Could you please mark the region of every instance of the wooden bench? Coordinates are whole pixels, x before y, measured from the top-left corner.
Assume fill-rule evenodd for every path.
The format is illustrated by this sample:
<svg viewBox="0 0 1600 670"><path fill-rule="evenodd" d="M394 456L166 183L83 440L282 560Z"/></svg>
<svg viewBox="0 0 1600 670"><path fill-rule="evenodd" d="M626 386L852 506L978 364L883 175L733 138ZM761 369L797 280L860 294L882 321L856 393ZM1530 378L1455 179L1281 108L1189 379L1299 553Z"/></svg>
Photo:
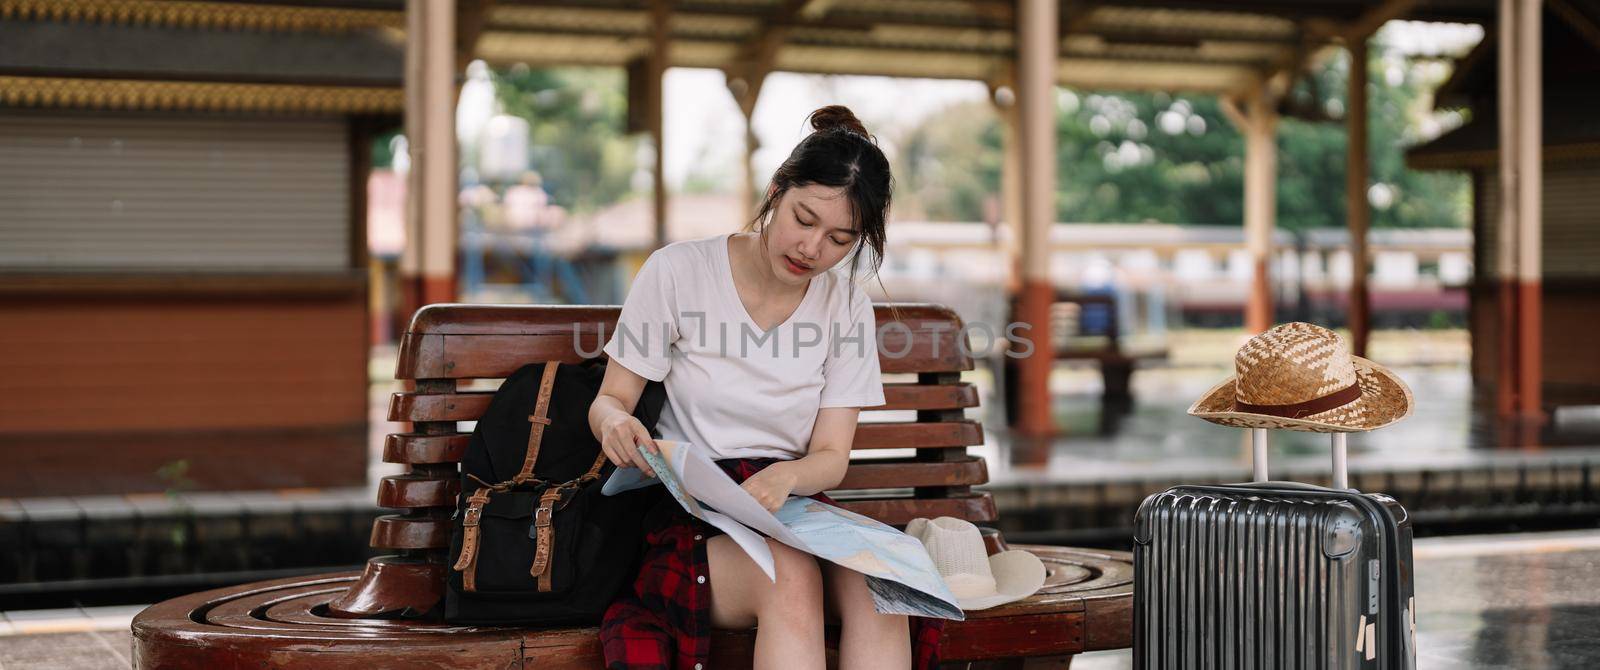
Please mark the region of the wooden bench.
<svg viewBox="0 0 1600 670"><path fill-rule="evenodd" d="M1052 307L1075 306L1079 313L1077 332L1062 333L1061 324L1052 322L1055 360L1091 360L1098 364L1103 380L1103 400L1110 405L1125 408L1132 403L1131 376L1139 361L1166 359L1166 349L1128 350L1123 344L1118 303L1114 294L1090 294L1061 290L1056 295ZM1017 358L1003 357L1003 394L1008 425L1016 424ZM1089 334L1081 326L1086 314L1097 314L1105 326ZM1017 300L1013 298L1010 311L1013 321L1018 321Z"/></svg>
<svg viewBox="0 0 1600 670"><path fill-rule="evenodd" d="M133 624L137 667L240 667L257 663L301 667L419 667L434 663L456 667L600 667L602 655L594 628L547 630L450 626L438 620L451 520L458 491L458 465L470 437L457 424L481 417L494 391L463 388L473 380L498 380L529 361L579 362L585 351L597 356L621 309L614 306L503 306L435 305L418 310L401 342L396 375L416 388L392 396L388 419L411 424L408 430L387 436L383 460L408 465L409 472L382 479L377 505L399 511L376 520L369 539L374 548L395 553L371 559L364 571L277 580L194 594L157 604L138 615ZM956 516L983 525L996 520L991 494L972 488L989 480L985 461L966 452L984 441L981 424L965 418L965 408L978 406L978 391L959 376L974 366L968 348L956 346L962 325L957 314L937 304L876 305L878 323L897 320L907 327L882 330L880 356L887 404L864 411L853 446L856 453L844 482L832 494L850 509L899 526L917 517ZM1127 553L1025 545L1046 563L1049 579L1039 594L1017 603L976 613L945 628L944 660L1011 663L1025 657L1068 657L1081 651L1127 647L1131 636L1131 564ZM753 634L734 631L719 634L713 646L716 667L748 666ZM911 412L910 420L878 420L883 412ZM987 531L991 552L1006 547L998 533ZM887 449L910 449L891 458L871 457Z"/></svg>

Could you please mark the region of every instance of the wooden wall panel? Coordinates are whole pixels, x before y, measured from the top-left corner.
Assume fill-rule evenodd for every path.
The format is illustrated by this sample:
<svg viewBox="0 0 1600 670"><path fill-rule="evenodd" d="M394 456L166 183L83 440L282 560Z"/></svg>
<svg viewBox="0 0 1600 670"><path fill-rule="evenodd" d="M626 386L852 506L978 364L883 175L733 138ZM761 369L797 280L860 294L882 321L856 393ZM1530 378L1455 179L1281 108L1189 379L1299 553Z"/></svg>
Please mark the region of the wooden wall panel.
<svg viewBox="0 0 1600 670"><path fill-rule="evenodd" d="M367 470L368 356L365 292L340 289L322 297L295 296L134 294L117 298L70 294L0 299L0 346L8 355L0 386L0 456L9 466L0 472L0 497L120 494L182 490L241 490L364 485ZM164 467L184 462L182 481L160 474Z"/></svg>
<svg viewBox="0 0 1600 670"><path fill-rule="evenodd" d="M1600 281L1589 280L1581 282L1561 282L1545 285L1543 293L1543 341L1542 346L1545 405L1600 404L1600 354L1594 346L1594 327L1600 320Z"/></svg>
<svg viewBox="0 0 1600 670"><path fill-rule="evenodd" d="M78 433L109 431L198 430L333 426L365 422L367 375L365 300L292 301L256 300L169 301L147 299L112 302L25 302L0 305L0 346L7 354L8 375L0 375L0 433Z"/></svg>

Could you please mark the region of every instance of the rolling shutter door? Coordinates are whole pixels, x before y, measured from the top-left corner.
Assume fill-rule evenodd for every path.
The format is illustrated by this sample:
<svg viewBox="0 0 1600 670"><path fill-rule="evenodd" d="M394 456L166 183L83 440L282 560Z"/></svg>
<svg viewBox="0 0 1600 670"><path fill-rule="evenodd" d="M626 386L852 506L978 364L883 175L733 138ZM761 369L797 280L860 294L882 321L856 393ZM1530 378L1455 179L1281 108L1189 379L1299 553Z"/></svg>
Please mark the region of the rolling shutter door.
<svg viewBox="0 0 1600 670"><path fill-rule="evenodd" d="M349 162L344 122L336 119L267 119L133 114L0 112L0 269L41 271L58 270L273 272L321 272L347 269L350 264Z"/></svg>
<svg viewBox="0 0 1600 670"><path fill-rule="evenodd" d="M1591 163L1546 163L1543 178L1543 222L1542 277L1546 279L1591 279L1600 276L1600 265L1594 261L1600 257L1600 226L1595 225L1596 217L1594 213L1600 206L1600 192L1596 191L1595 184L1600 183L1600 167ZM1499 210L1500 193L1498 172L1487 171L1480 183L1485 190L1481 199L1485 211L1479 214L1485 222L1484 234L1478 242L1486 251L1487 266L1482 276L1488 278L1498 278Z"/></svg>
<svg viewBox="0 0 1600 670"><path fill-rule="evenodd" d="M1592 279L1600 276L1600 233L1596 212L1600 207L1600 193L1595 188L1600 182L1600 167L1591 162L1546 164L1543 179L1543 250L1544 276L1551 278L1579 278Z"/></svg>

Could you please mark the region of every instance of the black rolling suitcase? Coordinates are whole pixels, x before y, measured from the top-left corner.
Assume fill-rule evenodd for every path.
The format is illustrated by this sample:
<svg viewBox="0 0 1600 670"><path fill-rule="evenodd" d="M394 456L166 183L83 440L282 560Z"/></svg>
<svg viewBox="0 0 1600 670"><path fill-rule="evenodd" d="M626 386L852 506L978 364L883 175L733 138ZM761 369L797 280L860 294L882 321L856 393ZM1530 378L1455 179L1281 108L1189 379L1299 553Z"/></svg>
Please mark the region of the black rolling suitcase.
<svg viewBox="0 0 1600 670"><path fill-rule="evenodd" d="M1416 665L1411 523L1404 508L1389 496L1345 489L1344 434L1334 433L1334 488L1266 480L1265 430L1254 429L1256 483L1234 485L1178 486L1145 499L1135 519L1134 667L1140 669L1349 669L1412 670Z"/></svg>

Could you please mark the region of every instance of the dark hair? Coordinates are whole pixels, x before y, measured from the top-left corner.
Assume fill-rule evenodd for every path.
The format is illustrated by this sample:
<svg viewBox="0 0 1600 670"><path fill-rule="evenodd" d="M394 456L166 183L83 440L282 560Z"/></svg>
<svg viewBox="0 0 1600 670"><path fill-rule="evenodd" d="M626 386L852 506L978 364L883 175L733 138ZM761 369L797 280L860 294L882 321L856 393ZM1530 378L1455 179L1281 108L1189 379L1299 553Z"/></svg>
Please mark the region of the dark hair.
<svg viewBox="0 0 1600 670"><path fill-rule="evenodd" d="M744 231L760 231L764 246L766 242L766 223L778 202L790 189L815 184L843 188L845 196L850 200L853 222L858 229L857 242L848 259L851 268L850 279L855 281L861 250L869 246L874 251L873 274L881 268L886 237L885 227L891 199L892 179L889 162L862 123L846 106L830 105L815 110L807 118L814 131L799 143L773 174L769 188L754 217L744 226Z"/></svg>

